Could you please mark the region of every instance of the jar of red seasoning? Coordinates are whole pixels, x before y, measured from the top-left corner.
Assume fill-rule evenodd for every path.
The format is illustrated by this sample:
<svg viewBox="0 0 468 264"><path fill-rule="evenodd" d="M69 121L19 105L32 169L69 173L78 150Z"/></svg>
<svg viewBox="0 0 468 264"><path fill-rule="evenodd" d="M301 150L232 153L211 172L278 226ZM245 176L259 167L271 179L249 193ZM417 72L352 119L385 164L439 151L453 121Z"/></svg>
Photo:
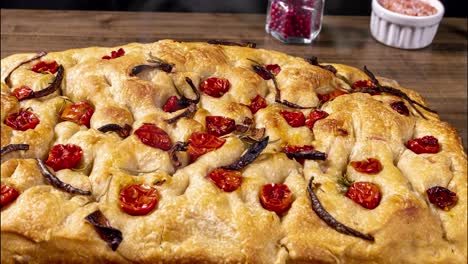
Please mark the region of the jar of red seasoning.
<svg viewBox="0 0 468 264"><path fill-rule="evenodd" d="M288 43L311 43L318 35L321 29L322 23L324 0L269 0L268 10L267 11L266 32L283 42Z"/></svg>

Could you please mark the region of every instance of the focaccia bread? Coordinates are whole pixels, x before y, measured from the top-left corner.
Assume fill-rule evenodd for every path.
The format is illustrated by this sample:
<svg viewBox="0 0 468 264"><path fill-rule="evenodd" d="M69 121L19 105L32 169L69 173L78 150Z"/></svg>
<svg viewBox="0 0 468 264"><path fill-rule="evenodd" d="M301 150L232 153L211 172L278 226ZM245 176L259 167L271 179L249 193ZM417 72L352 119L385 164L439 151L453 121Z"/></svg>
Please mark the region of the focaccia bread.
<svg viewBox="0 0 468 264"><path fill-rule="evenodd" d="M189 43L165 40L149 44L130 44L115 48L88 48L49 53L12 55L1 60L1 181L2 185L1 234L1 263L466 263L467 254L467 160L457 132L428 108L417 93L400 87L398 83L346 65L319 63L316 58L303 59L276 52L229 42Z"/></svg>

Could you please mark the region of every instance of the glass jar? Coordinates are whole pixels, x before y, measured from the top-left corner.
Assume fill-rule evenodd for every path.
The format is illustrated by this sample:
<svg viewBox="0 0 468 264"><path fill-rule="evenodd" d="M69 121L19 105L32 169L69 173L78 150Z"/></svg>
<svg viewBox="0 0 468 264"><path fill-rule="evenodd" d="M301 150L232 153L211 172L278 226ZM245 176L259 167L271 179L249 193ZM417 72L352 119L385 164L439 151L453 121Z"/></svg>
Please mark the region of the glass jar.
<svg viewBox="0 0 468 264"><path fill-rule="evenodd" d="M288 43L311 43L318 35L321 29L323 16L324 0L269 0L268 11L267 9L266 32L283 42Z"/></svg>

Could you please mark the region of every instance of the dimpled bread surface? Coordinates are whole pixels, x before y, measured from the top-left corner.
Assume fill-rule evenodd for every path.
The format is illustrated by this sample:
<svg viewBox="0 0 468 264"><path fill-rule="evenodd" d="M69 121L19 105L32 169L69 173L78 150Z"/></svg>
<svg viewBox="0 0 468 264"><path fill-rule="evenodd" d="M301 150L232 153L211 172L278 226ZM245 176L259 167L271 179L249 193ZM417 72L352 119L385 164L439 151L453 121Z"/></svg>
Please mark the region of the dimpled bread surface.
<svg viewBox="0 0 468 264"><path fill-rule="evenodd" d="M409 116L401 115L389 106L402 99L390 94L349 93L322 104L317 95L350 88L338 75L352 82L369 78L358 68L331 63L338 70L337 75L323 68L311 65L301 58L263 49L161 40L155 43L143 44L134 43L114 48L95 47L48 53L41 61L55 61L65 68L60 91L41 98L19 101L11 94L14 88L25 85L37 92L50 84L55 76L31 71L34 61L21 66L10 75L11 87L3 80L13 68L36 54L16 54L1 60L1 145L29 143L29 150L12 152L2 156L1 183L16 187L20 194L17 199L1 211L1 263L466 263L467 254L467 160L457 132L435 114L419 108L426 118L421 117L411 106ZM167 132L173 142L186 141L193 132L205 132L205 116L227 116L240 124L246 118L253 118L255 128L264 128L271 142L257 159L241 170L243 178L241 187L233 192L224 192L205 176L212 170L235 162L249 145L231 133L222 147L199 157L195 162L189 163L187 153L179 152L182 167L175 168L167 151L145 145L132 132L145 123L152 123ZM75 187L93 192L90 196L70 194L51 186L42 175L35 158L46 160L51 147L57 144L75 144L82 148L83 156L77 169L64 169L55 173L58 178ZM168 98L181 92L191 99L194 95L185 77L190 77L196 87L208 77L226 78L231 84L229 91L218 99L202 93L194 117L182 118L171 124L165 121L181 112L168 113L161 110ZM262 79L252 68L252 59L264 65L277 63L282 68L276 78L283 99L296 104L326 111L330 116L316 122L312 130L305 126L292 128L280 114L280 110L301 111L307 116L311 109L292 109L275 102L274 82ZM120 209L119 190L132 183L143 183L155 187L161 195L157 208L145 216L131 216ZM344 174L352 181L369 181L379 186L382 196L379 206L371 210L362 207L344 195L338 182ZM293 203L288 212L280 216L263 208L259 200L259 189L266 183L285 183L293 193ZM374 242L339 233L322 221L312 209L307 187L310 177L314 177L315 192L326 210L341 223L375 237ZM84 218L98 208L114 228L122 231L123 240L114 252ZM89 128L59 118L66 104L88 101L95 109ZM328 155L325 161L306 160L303 165L285 155L281 150L287 145L311 145ZM442 210L428 202L426 190L434 186L443 186L458 194L458 203L449 210ZM4 124L7 115L29 108L41 121L34 130L18 131ZM437 154L417 154L405 147L406 141L431 134L439 140L440 150ZM151 55L175 65L171 73L155 69L131 77L130 72L134 66L147 63ZM351 161L378 158L384 169L375 175L360 174L349 165ZM133 129L129 137L123 138L112 132L102 133L97 128L110 123L121 125L130 124ZM425 103L417 93L399 86L395 81L379 77L381 83L403 91L418 103ZM253 115L248 106L256 95L264 97L269 105ZM108 60L100 58L119 48L125 49L125 56Z"/></svg>

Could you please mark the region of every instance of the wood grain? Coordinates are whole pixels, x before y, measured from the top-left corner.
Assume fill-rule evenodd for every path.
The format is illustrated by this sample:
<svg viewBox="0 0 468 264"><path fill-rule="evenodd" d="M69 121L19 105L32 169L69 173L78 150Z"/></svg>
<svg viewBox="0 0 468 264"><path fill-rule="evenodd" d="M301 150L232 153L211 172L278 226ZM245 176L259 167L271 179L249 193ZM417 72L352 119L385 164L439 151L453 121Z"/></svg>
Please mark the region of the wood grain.
<svg viewBox="0 0 468 264"><path fill-rule="evenodd" d="M369 31L369 17L325 17L323 29L318 38L312 45L284 45L264 32L265 16L256 14L219 14L173 13L119 12L21 10L9 10L1 9L1 57L23 52L33 52L42 50L53 51L92 46L115 46L133 42L152 42L162 39L174 39L184 41L204 41L212 39L219 39L235 41L255 41L258 47L282 51L293 55L305 57L312 55L318 56L320 60L348 64L360 67L366 65L379 75L398 80L402 86L415 90L422 94L432 108L438 111L442 119L454 126L462 136L466 151L467 144L467 20L450 18L443 20L433 44L426 48L414 51L396 49L382 45L373 39Z"/></svg>

